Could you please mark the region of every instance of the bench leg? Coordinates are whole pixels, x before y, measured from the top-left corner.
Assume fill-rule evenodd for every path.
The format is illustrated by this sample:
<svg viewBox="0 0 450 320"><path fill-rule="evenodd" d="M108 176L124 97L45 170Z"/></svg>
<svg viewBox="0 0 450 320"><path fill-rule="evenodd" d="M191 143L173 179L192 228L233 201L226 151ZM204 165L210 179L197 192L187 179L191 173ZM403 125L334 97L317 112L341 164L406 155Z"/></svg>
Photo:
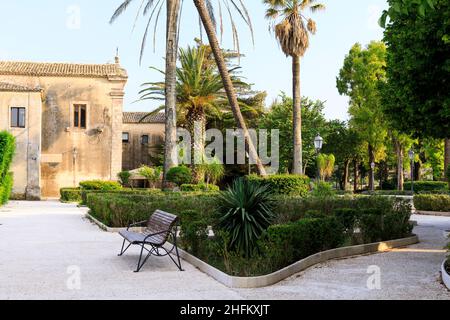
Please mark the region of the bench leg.
<svg viewBox="0 0 450 320"><path fill-rule="evenodd" d="M181 262L180 258L177 243L177 241L176 230L173 235L174 241L174 245L177 258L178 263L174 260L172 256L169 253L169 256L178 268L181 271L185 271L182 268Z"/></svg>
<svg viewBox="0 0 450 320"><path fill-rule="evenodd" d="M145 264L150 256L151 256L151 251L149 251L149 252L145 258L141 264L141 262L143 254L143 251L145 247L145 244L142 244L141 249L139 260L137 265L137 269L133 272L139 272ZM148 251L147 248L146 250Z"/></svg>
<svg viewBox="0 0 450 320"><path fill-rule="evenodd" d="M126 239L124 239L121 250L120 254L118 254L118 256L122 256L128 249L131 245L131 243L124 249L126 241Z"/></svg>

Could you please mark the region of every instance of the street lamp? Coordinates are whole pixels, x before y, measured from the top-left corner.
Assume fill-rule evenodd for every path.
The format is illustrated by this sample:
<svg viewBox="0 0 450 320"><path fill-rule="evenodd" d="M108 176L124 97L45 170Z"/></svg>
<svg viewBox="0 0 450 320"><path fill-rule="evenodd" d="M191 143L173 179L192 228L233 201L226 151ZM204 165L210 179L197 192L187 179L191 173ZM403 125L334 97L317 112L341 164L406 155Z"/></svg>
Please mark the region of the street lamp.
<svg viewBox="0 0 450 320"><path fill-rule="evenodd" d="M323 144L323 138L322 138L319 133L315 138L314 140L314 144L316 152L317 157L318 156L322 148ZM321 181L320 180L320 170L319 165L317 160L317 182Z"/></svg>
<svg viewBox="0 0 450 320"><path fill-rule="evenodd" d="M408 153L409 158L411 162L411 190L414 194L414 165L415 153L411 148Z"/></svg>
<svg viewBox="0 0 450 320"><path fill-rule="evenodd" d="M376 164L373 161L371 164L371 191L373 192L375 189L375 185L374 187L375 182L374 173Z"/></svg>

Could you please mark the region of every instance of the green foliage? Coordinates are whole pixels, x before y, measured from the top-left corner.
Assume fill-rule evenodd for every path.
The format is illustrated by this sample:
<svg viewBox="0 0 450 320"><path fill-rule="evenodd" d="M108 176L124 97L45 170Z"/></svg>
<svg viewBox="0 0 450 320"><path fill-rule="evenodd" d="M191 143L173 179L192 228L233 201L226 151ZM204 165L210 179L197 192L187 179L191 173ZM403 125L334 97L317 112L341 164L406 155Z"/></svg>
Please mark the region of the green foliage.
<svg viewBox="0 0 450 320"><path fill-rule="evenodd" d="M181 223L181 233L180 231L181 246L186 250L190 252L197 257L201 255L202 252L204 252L205 243L208 238L208 223L207 219L195 210L187 210L182 212L179 216Z"/></svg>
<svg viewBox="0 0 450 320"><path fill-rule="evenodd" d="M414 192L417 193L421 192L438 191L448 191L448 186L446 182L442 181L415 181L413 182L414 186ZM411 190L411 182L409 181L404 183L404 189L407 190Z"/></svg>
<svg viewBox="0 0 450 320"><path fill-rule="evenodd" d="M192 180L192 173L190 169L188 167L184 166L177 166L179 167L174 167L169 170L166 175L166 177L167 181L171 182L177 185L178 186L180 186L184 184L190 184Z"/></svg>
<svg viewBox="0 0 450 320"><path fill-rule="evenodd" d="M118 173L118 175L119 181L123 187L125 187L129 185L129 179L130 181L131 173L128 171L122 171Z"/></svg>
<svg viewBox="0 0 450 320"><path fill-rule="evenodd" d="M82 190L100 190L105 191L118 190L122 189L122 187L119 182L113 181L92 180L90 181L84 181L79 183L80 186Z"/></svg>
<svg viewBox="0 0 450 320"><path fill-rule="evenodd" d="M310 194L314 197L322 198L331 197L335 196L335 192L331 184L323 181L319 181L319 182L313 184L312 193Z"/></svg>
<svg viewBox="0 0 450 320"><path fill-rule="evenodd" d="M335 156L332 154L327 155L327 154L322 153L317 156L317 164L320 174L321 179L324 181L330 178L331 178L332 175L334 171L335 160Z"/></svg>
<svg viewBox="0 0 450 320"><path fill-rule="evenodd" d="M266 186L251 182L242 178L235 180L229 188L218 196L218 205L217 209L218 219L218 227L231 235L229 246L231 250L245 254L248 258L252 254L258 239L261 235L270 225L274 217L273 204L270 198L271 193L270 189Z"/></svg>
<svg viewBox="0 0 450 320"><path fill-rule="evenodd" d="M251 182L256 182L264 186L267 186L271 193L275 195L284 195L307 196L310 188L310 181L309 177L302 175L297 175L282 174L278 175L273 175L264 177L255 175L251 175L246 177L247 180Z"/></svg>
<svg viewBox="0 0 450 320"><path fill-rule="evenodd" d="M212 191L216 192L221 190L220 189L217 185L201 183L199 184L184 184L180 186L180 191L185 192L205 192Z"/></svg>
<svg viewBox="0 0 450 320"><path fill-rule="evenodd" d="M81 190L80 188L61 188L60 191L60 201L65 202L80 202L82 201Z"/></svg>
<svg viewBox="0 0 450 320"><path fill-rule="evenodd" d="M448 182L448 187L450 191L450 164L447 168L446 173L445 175Z"/></svg>
<svg viewBox="0 0 450 320"><path fill-rule="evenodd" d="M429 211L433 211L450 212L450 195L427 194L414 195L414 205L417 210Z"/></svg>
<svg viewBox="0 0 450 320"><path fill-rule="evenodd" d="M388 0L389 5L389 9L383 11L382 15L379 20L379 25L383 28L385 28L388 17L392 20L396 20L403 15L410 15L423 17L431 12L435 10L438 0L407 0L409 1L401 0Z"/></svg>
<svg viewBox="0 0 450 320"><path fill-rule="evenodd" d="M144 195L142 196L160 194L160 195L165 194L159 189L150 189L146 188L142 189L136 188L131 189L127 188L121 188L123 189L111 190L89 190L81 189L81 200L82 198L81 204L86 206L87 202L87 196L90 194L106 194L127 195L131 196L136 195Z"/></svg>
<svg viewBox="0 0 450 320"><path fill-rule="evenodd" d="M147 180L150 184L150 185L154 186L154 184L160 181L162 172L162 167L152 168L145 165L143 165L139 168L138 172L140 175L147 179Z"/></svg>
<svg viewBox="0 0 450 320"><path fill-rule="evenodd" d="M201 168L199 168L203 175L205 176L206 182L208 184L213 183L211 184L216 184L224 177L225 173L225 168L221 161L219 159L215 158L210 161L204 161L204 163L199 166Z"/></svg>
<svg viewBox="0 0 450 320"><path fill-rule="evenodd" d="M13 182L13 178L9 171L12 160L15 150L15 138L9 133L5 131L1 131L0 134L0 205L5 204L8 200L11 193Z"/></svg>
<svg viewBox="0 0 450 320"><path fill-rule="evenodd" d="M445 39L450 33L450 2L446 0L433 0L435 10L430 10L423 16L407 10L397 12L391 19L385 31L384 38L388 48L387 55L387 83L383 88L383 109L395 128L402 132L414 134L421 137L430 137L442 139L450 136L450 82L448 81L450 68L450 47ZM395 4L391 0L390 5Z"/></svg>

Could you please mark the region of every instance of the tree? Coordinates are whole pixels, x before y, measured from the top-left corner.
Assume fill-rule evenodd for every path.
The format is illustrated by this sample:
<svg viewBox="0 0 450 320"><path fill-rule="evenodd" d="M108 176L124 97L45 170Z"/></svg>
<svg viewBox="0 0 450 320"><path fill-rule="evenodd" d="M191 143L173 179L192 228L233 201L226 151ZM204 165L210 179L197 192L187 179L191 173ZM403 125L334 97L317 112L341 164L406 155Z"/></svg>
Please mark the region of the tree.
<svg viewBox="0 0 450 320"><path fill-rule="evenodd" d="M230 106L232 110L237 123L238 127L242 129L244 134L245 140L247 144L250 157L255 160L258 171L261 175L266 175L266 171L258 155L249 133L248 129L241 112L235 89L226 64L223 53L219 45L214 23L206 5L205 0L193 0L201 19L203 27L204 27L214 56L220 73ZM233 1L232 1L235 8L237 8L246 23L251 27L250 20L246 9L241 0L240 2L242 10L239 10L239 6ZM232 30L236 30L234 26ZM209 0L206 1L210 4Z"/></svg>
<svg viewBox="0 0 450 320"><path fill-rule="evenodd" d="M337 86L339 93L350 97L350 102L349 113L351 117L350 122L350 126L359 133L360 137L367 143L369 169L370 173L369 188L371 188L374 184L371 165L384 156L384 143L387 135L386 122L382 110L381 104L380 83L385 82L385 62L386 48L383 43L373 41L367 47L363 49L360 44L355 44L346 57L342 68L337 79Z"/></svg>
<svg viewBox="0 0 450 320"><path fill-rule="evenodd" d="M315 34L316 30L316 24L312 19L304 17L304 11L309 9L313 12L326 8L323 4L317 4L315 0L263 0L268 7L266 14L266 18L273 20L273 29L283 52L288 56L292 57L293 96L293 120L294 127L293 142L294 146L293 151L293 174L303 174L302 127L302 112L300 82L300 59L305 53L309 46L309 33Z"/></svg>
<svg viewBox="0 0 450 320"><path fill-rule="evenodd" d="M428 11L434 11L437 0L410 0L406 1L402 0L389 0L388 2L390 6L388 10L384 10L380 18L379 23L382 28L385 28L386 24L387 18L394 18L395 20L396 15L401 14L407 14L416 13L423 17Z"/></svg>
<svg viewBox="0 0 450 320"><path fill-rule="evenodd" d="M178 158L176 152L177 132L176 115L176 65L178 49L178 23L180 8L180 0L166 0L166 7L167 12L166 19L166 54L165 59L166 63L165 76L165 140L163 186L166 187L166 175L169 169L178 165ZM137 19L141 12L145 15L151 12L143 38L141 48L141 60L143 55L150 24L155 12L157 12L156 19L156 24L164 2L151 0L141 1L136 18ZM133 0L125 0L115 11L109 23L112 23L126 10Z"/></svg>
<svg viewBox="0 0 450 320"><path fill-rule="evenodd" d="M384 39L388 47L387 54L387 84L383 90L383 107L387 117L391 119L394 127L399 131L422 138L432 138L445 140L446 159L445 164L447 168L450 163L450 84L449 78L450 66L450 47L449 43L450 25L450 3L446 0L433 0L435 10L429 10L423 15L409 11L400 11L391 16L384 35ZM391 0L390 3L393 7L395 3Z"/></svg>

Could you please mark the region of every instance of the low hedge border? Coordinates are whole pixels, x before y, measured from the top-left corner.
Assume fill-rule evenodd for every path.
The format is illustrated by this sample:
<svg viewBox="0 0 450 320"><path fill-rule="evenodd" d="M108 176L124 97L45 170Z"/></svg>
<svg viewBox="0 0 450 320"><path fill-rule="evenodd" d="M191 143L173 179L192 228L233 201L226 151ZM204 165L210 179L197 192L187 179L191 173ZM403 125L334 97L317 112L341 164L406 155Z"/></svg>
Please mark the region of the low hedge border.
<svg viewBox="0 0 450 320"><path fill-rule="evenodd" d="M82 201L81 194L82 192L80 188L64 188L60 189L60 200L61 202L74 203L78 203Z"/></svg>
<svg viewBox="0 0 450 320"><path fill-rule="evenodd" d="M449 212L450 212L450 195L438 194L420 194L414 196L414 205L416 210L423 211Z"/></svg>
<svg viewBox="0 0 450 320"><path fill-rule="evenodd" d="M264 176L250 175L245 178L250 181L259 183L268 186L271 191L275 194L282 195L297 196L306 197L310 190L310 178L304 175L297 175L282 174L278 175L273 175L262 177Z"/></svg>

